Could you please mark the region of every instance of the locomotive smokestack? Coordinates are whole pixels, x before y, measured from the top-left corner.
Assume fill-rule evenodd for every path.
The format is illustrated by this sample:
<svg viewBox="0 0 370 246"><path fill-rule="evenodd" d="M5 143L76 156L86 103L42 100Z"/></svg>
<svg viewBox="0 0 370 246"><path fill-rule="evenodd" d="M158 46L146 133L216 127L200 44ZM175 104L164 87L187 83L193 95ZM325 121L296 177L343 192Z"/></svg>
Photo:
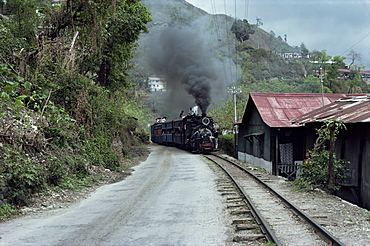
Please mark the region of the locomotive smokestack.
<svg viewBox="0 0 370 246"><path fill-rule="evenodd" d="M168 28L160 34L156 44L152 45L153 49L149 53L149 62L152 69L159 75L165 78L167 82L167 89L171 91L183 92L182 88L195 99L195 104L200 108L202 113L206 114L207 109L211 102L211 88L213 84L217 79L217 70L205 45L199 36L197 32L191 30ZM179 96L174 95L172 99L172 106L179 97ZM178 102L182 108L184 105L184 100Z"/></svg>

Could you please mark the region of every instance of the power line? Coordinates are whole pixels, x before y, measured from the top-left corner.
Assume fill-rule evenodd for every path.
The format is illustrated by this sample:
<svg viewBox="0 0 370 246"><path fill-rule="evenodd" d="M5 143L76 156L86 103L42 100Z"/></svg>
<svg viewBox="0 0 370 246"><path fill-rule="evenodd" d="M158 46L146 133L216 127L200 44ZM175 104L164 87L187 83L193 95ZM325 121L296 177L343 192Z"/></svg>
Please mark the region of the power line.
<svg viewBox="0 0 370 246"><path fill-rule="evenodd" d="M370 35L370 32L366 34L366 35L353 45L342 53L340 56L341 56L345 53L351 49L363 40L368 36Z"/></svg>
<svg viewBox="0 0 370 246"><path fill-rule="evenodd" d="M230 79L232 78L232 70L231 72L232 64L232 59L230 45L230 32L229 27L228 16L225 14L227 13L226 0L224 0L224 4L225 18L225 25L227 40L227 44L229 65ZM226 76L226 73L225 74ZM228 83L229 85L229 82Z"/></svg>
<svg viewBox="0 0 370 246"><path fill-rule="evenodd" d="M245 15L247 20L248 20L249 8L249 0L246 0L245 3Z"/></svg>
<svg viewBox="0 0 370 246"><path fill-rule="evenodd" d="M216 6L214 0L211 0L211 5L213 14L214 22L215 22L216 34L218 39L220 38L220 34L218 20L216 13L217 13L216 8Z"/></svg>
<svg viewBox="0 0 370 246"><path fill-rule="evenodd" d="M222 35L220 29L220 19L218 19L222 17L217 15L216 5L214 0L211 0L211 4L213 17L215 25L217 39L218 41L222 40ZM223 71L224 73L225 79L227 78L226 73L227 75L227 71L225 62L222 62ZM226 27L226 32L227 40L229 40L229 37L227 28ZM227 48L228 46L229 58L230 56L230 49L228 44ZM226 19L226 23L227 21L227 17L225 17ZM224 0L224 4L225 4L225 0Z"/></svg>
<svg viewBox="0 0 370 246"><path fill-rule="evenodd" d="M238 63L237 48L237 40L235 37L235 84L236 86L238 75ZM235 0L235 26L237 22L237 6L236 2L238 1Z"/></svg>

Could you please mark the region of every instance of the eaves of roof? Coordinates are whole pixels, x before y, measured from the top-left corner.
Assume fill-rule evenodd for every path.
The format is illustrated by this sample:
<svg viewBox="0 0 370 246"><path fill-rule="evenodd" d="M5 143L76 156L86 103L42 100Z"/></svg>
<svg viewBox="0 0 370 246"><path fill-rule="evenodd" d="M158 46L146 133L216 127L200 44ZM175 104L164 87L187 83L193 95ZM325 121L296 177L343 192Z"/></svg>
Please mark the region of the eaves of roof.
<svg viewBox="0 0 370 246"><path fill-rule="evenodd" d="M328 120L339 120L344 122L342 123L349 123L370 122L370 99L367 95L363 97L357 97L341 99L323 107L310 112L293 119L292 118L292 122L302 124L313 122L322 122Z"/></svg>
<svg viewBox="0 0 370 246"><path fill-rule="evenodd" d="M346 94L324 94L324 98L321 94L299 93L250 93L250 96L254 103L262 119L268 126L273 127L296 127L301 125L296 124L292 124L291 120L298 117L302 115L310 112L323 106L323 100L325 105L326 105L346 96Z"/></svg>

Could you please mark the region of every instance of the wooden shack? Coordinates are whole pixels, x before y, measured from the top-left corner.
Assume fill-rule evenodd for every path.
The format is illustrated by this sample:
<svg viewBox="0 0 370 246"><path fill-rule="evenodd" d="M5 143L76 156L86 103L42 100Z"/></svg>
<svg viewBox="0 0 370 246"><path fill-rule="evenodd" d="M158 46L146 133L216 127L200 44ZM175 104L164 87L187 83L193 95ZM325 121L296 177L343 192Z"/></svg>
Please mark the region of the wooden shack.
<svg viewBox="0 0 370 246"><path fill-rule="evenodd" d="M297 166L304 158L306 150L303 139L305 139L304 132L298 124L291 124L292 119L312 111L346 96L345 94L327 94L275 93L250 93L242 121L238 123L239 128L239 132L237 136L238 145L238 159L263 168L275 175L281 175L293 179L297 170Z"/></svg>
<svg viewBox="0 0 370 246"><path fill-rule="evenodd" d="M365 208L370 209L370 96L355 96L341 99L316 110L310 112L292 120L302 125L301 129L304 137L302 140L307 149L312 149L316 137L316 129L320 127L325 120L341 120L346 126L347 130L341 130L338 136L336 143L335 150L337 158L349 161L348 172L348 177L345 183L341 184L341 188L335 193L339 196L349 201L357 204Z"/></svg>

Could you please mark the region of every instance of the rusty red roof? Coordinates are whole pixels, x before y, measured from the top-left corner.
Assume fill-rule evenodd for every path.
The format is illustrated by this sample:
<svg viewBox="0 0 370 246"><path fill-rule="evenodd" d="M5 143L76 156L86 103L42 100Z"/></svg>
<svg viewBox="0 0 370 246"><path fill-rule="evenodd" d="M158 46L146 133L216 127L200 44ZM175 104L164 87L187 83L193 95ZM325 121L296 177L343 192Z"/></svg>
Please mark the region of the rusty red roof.
<svg viewBox="0 0 370 246"><path fill-rule="evenodd" d="M344 72L348 72L348 73L352 71L348 69L338 69L338 71ZM357 73L364 74L370 74L370 70L368 71L360 71Z"/></svg>
<svg viewBox="0 0 370 246"><path fill-rule="evenodd" d="M295 127L300 125L295 125L291 123L291 120L309 112L310 112L323 106L322 101L322 94L296 93L250 93L250 100L252 100L256 106L257 109L264 122L271 127ZM324 94L324 105L329 104L341 98L346 97L346 94Z"/></svg>
<svg viewBox="0 0 370 246"><path fill-rule="evenodd" d="M291 121L301 124L312 122L322 122L328 120L340 120L347 123L370 122L370 95L365 96L361 96L345 98L336 101L323 107L310 112L306 114L299 116Z"/></svg>

